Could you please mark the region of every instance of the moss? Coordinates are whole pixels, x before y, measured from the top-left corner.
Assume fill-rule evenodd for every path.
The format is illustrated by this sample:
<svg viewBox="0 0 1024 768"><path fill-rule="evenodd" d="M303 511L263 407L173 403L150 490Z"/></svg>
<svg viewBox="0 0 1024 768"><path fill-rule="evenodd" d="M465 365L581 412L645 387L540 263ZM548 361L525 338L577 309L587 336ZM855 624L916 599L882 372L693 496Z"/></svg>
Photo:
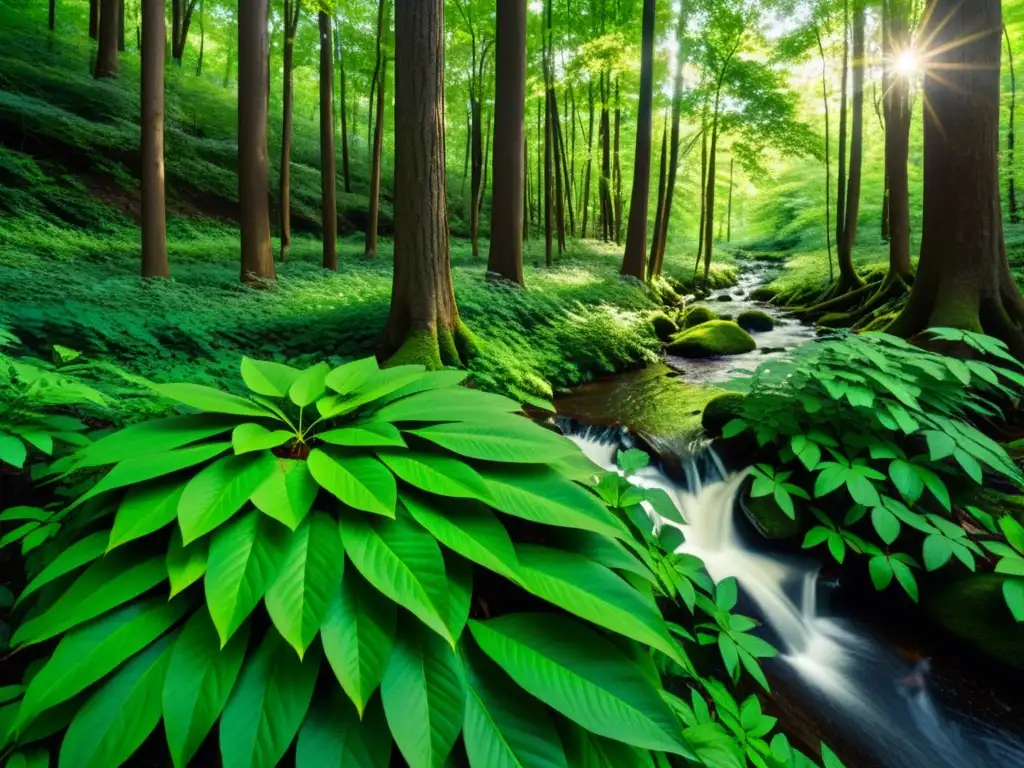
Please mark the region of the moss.
<svg viewBox="0 0 1024 768"><path fill-rule="evenodd" d="M770 286L761 286L752 290L749 295L752 300L764 302L768 302L775 298L778 293L778 291Z"/></svg>
<svg viewBox="0 0 1024 768"><path fill-rule="evenodd" d="M452 331L447 327L442 325L437 332L439 354L442 365L457 367L461 366L461 360L457 349Z"/></svg>
<svg viewBox="0 0 1024 768"><path fill-rule="evenodd" d="M723 302L729 302L733 301L733 297L729 294L722 294L714 298L716 301Z"/></svg>
<svg viewBox="0 0 1024 768"><path fill-rule="evenodd" d="M852 316L848 313L842 312L831 312L823 315L817 320L817 325L824 328L844 328L849 326L852 320Z"/></svg>
<svg viewBox="0 0 1024 768"><path fill-rule="evenodd" d="M801 532L800 517L800 510L797 506L795 518L791 519L778 505L772 496L753 498L745 495L742 502L744 510L748 518L765 538L773 540L780 540L793 538L799 536ZM797 504L801 501L794 499Z"/></svg>
<svg viewBox="0 0 1024 768"><path fill-rule="evenodd" d="M926 591L926 610L930 616L947 630L969 643L980 651L1001 662L1018 669L1024 669L1024 624L1015 623L1001 593L1003 583L1008 577L1002 574L984 573L960 577L938 588Z"/></svg>
<svg viewBox="0 0 1024 768"><path fill-rule="evenodd" d="M894 312L888 312L874 318L860 329L864 331L884 331L889 325L900 313Z"/></svg>
<svg viewBox="0 0 1024 768"><path fill-rule="evenodd" d="M677 334L668 344L667 350L670 354L690 358L701 358L717 356L742 354L756 349L756 343L750 335L734 323L720 320L713 320Z"/></svg>
<svg viewBox="0 0 1024 768"><path fill-rule="evenodd" d="M656 335L662 342L667 342L679 329L675 321L663 312L657 312L651 316L650 321Z"/></svg>
<svg viewBox="0 0 1024 768"><path fill-rule="evenodd" d="M702 426L708 434L715 436L720 434L723 427L732 419L740 417L744 396L738 393L726 393L715 398L706 405L702 415Z"/></svg>
<svg viewBox="0 0 1024 768"><path fill-rule="evenodd" d="M717 315L708 308L704 306L697 306L686 312L682 319L681 326L684 329L692 328L698 325L717 319Z"/></svg>
<svg viewBox="0 0 1024 768"><path fill-rule="evenodd" d="M747 310L739 314L736 319L737 324L746 331L751 332L764 332L772 330L775 325L774 319L765 312L758 310Z"/></svg>
<svg viewBox="0 0 1024 768"><path fill-rule="evenodd" d="M438 337L435 331L412 331L398 350L384 363L385 367L410 364L417 364L424 365L429 370L436 370L443 367L440 352Z"/></svg>
<svg viewBox="0 0 1024 768"><path fill-rule="evenodd" d="M721 313L718 315L718 319L730 321L734 320L733 314L729 313Z"/></svg>

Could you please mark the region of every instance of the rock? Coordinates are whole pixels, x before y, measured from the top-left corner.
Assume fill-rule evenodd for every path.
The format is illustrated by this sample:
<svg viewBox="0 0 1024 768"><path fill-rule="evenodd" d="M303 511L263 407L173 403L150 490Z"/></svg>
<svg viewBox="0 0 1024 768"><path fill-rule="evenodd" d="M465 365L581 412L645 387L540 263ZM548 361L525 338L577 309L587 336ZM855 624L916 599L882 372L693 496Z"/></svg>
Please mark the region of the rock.
<svg viewBox="0 0 1024 768"><path fill-rule="evenodd" d="M762 354L768 355L766 354L779 353L783 352L787 349L784 347L761 347L758 351Z"/></svg>
<svg viewBox="0 0 1024 768"><path fill-rule="evenodd" d="M722 313L718 315L718 319L731 321L734 320L734 316L730 313Z"/></svg>
<svg viewBox="0 0 1024 768"><path fill-rule="evenodd" d="M748 493L744 493L740 500L741 507L750 521L762 536L770 540L783 540L798 537L802 531L799 521L801 514L801 499L794 499L797 514L793 520L779 507L772 496L751 498Z"/></svg>
<svg viewBox="0 0 1024 768"><path fill-rule="evenodd" d="M666 348L669 354L689 358L701 358L742 354L756 349L756 343L749 334L734 323L720 320L711 320L681 332L672 338Z"/></svg>
<svg viewBox="0 0 1024 768"><path fill-rule="evenodd" d="M720 435L723 427L730 421L741 416L744 396L738 393L727 393L714 398L708 402L703 411L701 422L702 426L707 433L712 436Z"/></svg>
<svg viewBox="0 0 1024 768"><path fill-rule="evenodd" d="M772 330L775 324L773 318L765 312L758 310L747 310L739 314L736 319L737 324L746 331L751 332L764 332Z"/></svg>
<svg viewBox="0 0 1024 768"><path fill-rule="evenodd" d="M733 297L728 294L722 294L713 299L716 301L726 302L729 301L733 301Z"/></svg>
<svg viewBox="0 0 1024 768"><path fill-rule="evenodd" d="M1017 669L1024 669L1024 624L1015 622L1003 598L1002 585L1010 576L993 573L979 573L958 577L942 586L922 592L925 597L925 608L929 615L946 629L989 656Z"/></svg>
<svg viewBox="0 0 1024 768"><path fill-rule="evenodd" d="M704 306L696 306L683 315L680 323L681 329L687 329L717 319L717 315L708 308Z"/></svg>
<svg viewBox="0 0 1024 768"><path fill-rule="evenodd" d="M847 313L833 312L835 313L827 313L821 316L817 322L817 326L825 328L844 328L849 327L852 319L851 315Z"/></svg>
<svg viewBox="0 0 1024 768"><path fill-rule="evenodd" d="M769 286L760 286L750 292L749 296L752 300L764 302L770 301L776 297L777 291Z"/></svg>
<svg viewBox="0 0 1024 768"><path fill-rule="evenodd" d="M669 341L673 335L680 331L675 321L663 312L656 312L651 316L650 321L658 338L663 342Z"/></svg>

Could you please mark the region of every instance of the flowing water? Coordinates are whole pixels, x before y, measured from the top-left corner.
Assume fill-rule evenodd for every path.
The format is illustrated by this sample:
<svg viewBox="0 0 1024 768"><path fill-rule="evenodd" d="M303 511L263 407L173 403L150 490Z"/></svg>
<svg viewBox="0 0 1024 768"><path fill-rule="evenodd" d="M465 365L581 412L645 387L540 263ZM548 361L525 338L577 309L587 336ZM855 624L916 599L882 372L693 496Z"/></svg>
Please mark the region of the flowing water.
<svg viewBox="0 0 1024 768"><path fill-rule="evenodd" d="M818 566L809 560L768 555L745 543L734 515L738 491L746 473L729 473L710 448L680 458L684 476L676 482L653 464L635 475L636 484L663 488L673 498L687 523L681 527L687 542L679 549L700 557L715 580L734 576L768 630L781 655L769 664L769 673L796 688L807 705L839 725L844 737L869 753L884 768L1024 768L1024 740L947 707L931 690L928 660L908 661L858 623L832 614L819 598L825 588L818 578ZM624 430L574 428L572 421L561 425L593 462L613 470L616 450L629 442Z"/></svg>

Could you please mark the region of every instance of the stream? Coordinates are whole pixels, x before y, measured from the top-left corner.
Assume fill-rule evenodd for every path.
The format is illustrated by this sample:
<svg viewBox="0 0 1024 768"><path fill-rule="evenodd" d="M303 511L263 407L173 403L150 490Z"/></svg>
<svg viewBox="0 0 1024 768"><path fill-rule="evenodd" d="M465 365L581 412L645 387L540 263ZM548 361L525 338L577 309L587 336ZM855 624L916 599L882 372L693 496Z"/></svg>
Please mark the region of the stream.
<svg viewBox="0 0 1024 768"><path fill-rule="evenodd" d="M771 553L760 538L752 535L736 500L747 471L730 471L699 436L699 417L694 394L764 360L766 346L772 356L814 337L814 330L782 316L778 309L747 300L745 295L764 280L764 272L751 270L743 274L732 301L703 301L718 313L758 308L776 318L776 330L755 335L760 348L744 356L696 361L669 359L667 365L585 386L557 402L559 425L597 465L615 470L615 451L636 445L635 433L661 457L631 478L637 485L661 487L673 498L687 525L679 526L687 539L679 550L699 556L715 580L735 576L742 590L744 611L763 620L766 638L779 649L779 656L765 664L778 700L781 687L790 722L803 727L806 746L813 751L815 737L850 750L836 749L849 766L879 766L883 768L1024 768L1024 732L1006 722L1021 723L1021 713L991 693L980 711L1000 711L999 726L971 715L975 702L938 689L930 661L923 653L911 659L865 621L832 609L828 598L836 585L819 577L819 566L812 558Z"/></svg>

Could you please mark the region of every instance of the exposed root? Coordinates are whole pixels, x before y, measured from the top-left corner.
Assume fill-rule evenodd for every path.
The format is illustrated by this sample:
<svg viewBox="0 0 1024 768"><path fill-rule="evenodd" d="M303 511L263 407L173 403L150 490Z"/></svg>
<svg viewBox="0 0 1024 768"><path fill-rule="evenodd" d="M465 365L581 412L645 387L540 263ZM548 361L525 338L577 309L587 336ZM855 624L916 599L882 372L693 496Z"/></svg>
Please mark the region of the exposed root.
<svg viewBox="0 0 1024 768"><path fill-rule="evenodd" d="M461 367L477 354L477 342L475 336L460 319L453 330L446 327L419 330L410 332L397 351L385 361L384 367L412 364L424 365L428 370L436 370L446 366Z"/></svg>

